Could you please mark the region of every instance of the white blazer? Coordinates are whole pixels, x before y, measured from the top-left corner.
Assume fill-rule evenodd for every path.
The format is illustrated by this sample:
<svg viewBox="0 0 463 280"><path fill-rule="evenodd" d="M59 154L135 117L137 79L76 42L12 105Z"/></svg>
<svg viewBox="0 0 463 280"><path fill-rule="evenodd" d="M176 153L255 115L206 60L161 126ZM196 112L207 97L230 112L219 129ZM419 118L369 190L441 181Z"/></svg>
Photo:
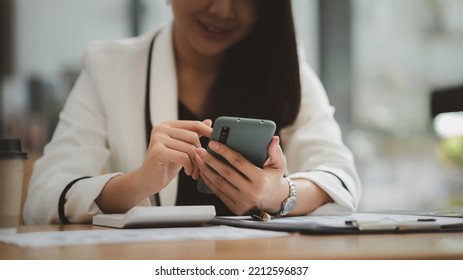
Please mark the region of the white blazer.
<svg viewBox="0 0 463 280"><path fill-rule="evenodd" d="M65 214L70 223L89 223L93 215L102 212L94 201L110 178L118 174L138 168L143 162L146 150L144 110L147 65L149 46L154 34L158 34L152 51L150 100L151 120L154 125L166 120L177 120L177 81L172 41L172 23L139 37L113 41L91 43L85 51L83 58L83 69L60 115L60 119L51 141L46 145L43 156L35 164L24 212L24 219L27 224L59 223L58 200L65 187L75 179L87 175L93 177L76 182L66 195ZM300 112L294 124L281 131L281 138L287 161L287 174L292 178L305 178L316 183L330 195L334 201L317 209L313 214L335 214L355 211L359 202L361 189L351 153L342 142L340 129L333 117L334 110L330 105L323 87L313 70L309 67L300 50L300 70L302 89L302 99ZM175 205L178 179L174 178L160 193L161 205ZM152 201L145 199L140 205L153 205Z"/></svg>

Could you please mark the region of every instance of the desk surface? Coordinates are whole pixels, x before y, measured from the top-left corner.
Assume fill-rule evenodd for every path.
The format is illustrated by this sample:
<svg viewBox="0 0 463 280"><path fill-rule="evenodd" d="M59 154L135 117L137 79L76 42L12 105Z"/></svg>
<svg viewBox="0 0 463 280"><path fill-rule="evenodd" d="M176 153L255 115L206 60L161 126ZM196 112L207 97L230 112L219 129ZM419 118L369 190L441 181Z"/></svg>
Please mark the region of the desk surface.
<svg viewBox="0 0 463 280"><path fill-rule="evenodd" d="M463 233L401 234L335 235L304 235L293 232L289 237L267 238L256 240L225 240L161 242L122 244L37 248L21 248L11 245L0 243L0 259L380 259L463 259ZM17 232L58 231L100 229L105 228L89 225L52 225L48 226L19 226Z"/></svg>

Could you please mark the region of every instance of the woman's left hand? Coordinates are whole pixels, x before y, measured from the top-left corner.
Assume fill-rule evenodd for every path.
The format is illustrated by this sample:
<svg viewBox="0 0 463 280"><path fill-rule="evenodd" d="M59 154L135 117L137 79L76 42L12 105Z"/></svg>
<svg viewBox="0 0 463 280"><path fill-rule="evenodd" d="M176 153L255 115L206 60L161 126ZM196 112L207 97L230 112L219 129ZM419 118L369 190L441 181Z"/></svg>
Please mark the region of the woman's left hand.
<svg viewBox="0 0 463 280"><path fill-rule="evenodd" d="M276 213L280 211L281 203L288 197L289 191L287 182L283 177L286 167L286 160L279 144L279 136L274 136L269 146L268 151L269 156L262 169L256 166L247 160L240 154L232 150L225 145L218 142L211 141L208 146L215 152L225 158L231 165L224 163L202 148L197 148L195 158L199 168L201 176L205 182L211 189L225 204L231 211L238 215L242 215L252 210L258 209L266 211L270 213Z"/></svg>

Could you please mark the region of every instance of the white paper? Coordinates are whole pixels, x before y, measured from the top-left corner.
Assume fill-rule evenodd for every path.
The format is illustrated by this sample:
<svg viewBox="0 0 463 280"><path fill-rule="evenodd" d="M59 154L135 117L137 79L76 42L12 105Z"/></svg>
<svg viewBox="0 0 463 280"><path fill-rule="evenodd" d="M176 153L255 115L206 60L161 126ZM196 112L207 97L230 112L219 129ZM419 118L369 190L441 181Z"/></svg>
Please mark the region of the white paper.
<svg viewBox="0 0 463 280"><path fill-rule="evenodd" d="M20 247L41 248L39 247L71 246L120 243L151 242L170 241L193 240L219 240L250 239L280 237L289 235L285 232L280 232L239 228L224 226L208 226L206 227L166 228L134 229L83 230L73 231L45 232L20 233L4 236L0 236L0 242L16 245Z"/></svg>
<svg viewBox="0 0 463 280"><path fill-rule="evenodd" d="M18 231L17 230L14 226L13 228L0 228L0 236L5 235L9 235L14 234Z"/></svg>

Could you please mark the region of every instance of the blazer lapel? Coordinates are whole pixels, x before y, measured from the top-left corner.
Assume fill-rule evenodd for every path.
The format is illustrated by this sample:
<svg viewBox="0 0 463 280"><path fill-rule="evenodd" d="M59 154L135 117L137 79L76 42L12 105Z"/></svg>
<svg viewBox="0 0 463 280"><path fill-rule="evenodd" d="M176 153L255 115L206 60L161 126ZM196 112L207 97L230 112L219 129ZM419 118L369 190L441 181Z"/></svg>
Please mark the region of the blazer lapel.
<svg viewBox="0 0 463 280"><path fill-rule="evenodd" d="M151 64L150 91L150 105L151 121L154 126L166 120L178 120L178 111L177 82L175 60L172 43L172 23L158 34L154 43ZM166 206L175 205L178 186L178 177L175 177L160 193L161 205Z"/></svg>

